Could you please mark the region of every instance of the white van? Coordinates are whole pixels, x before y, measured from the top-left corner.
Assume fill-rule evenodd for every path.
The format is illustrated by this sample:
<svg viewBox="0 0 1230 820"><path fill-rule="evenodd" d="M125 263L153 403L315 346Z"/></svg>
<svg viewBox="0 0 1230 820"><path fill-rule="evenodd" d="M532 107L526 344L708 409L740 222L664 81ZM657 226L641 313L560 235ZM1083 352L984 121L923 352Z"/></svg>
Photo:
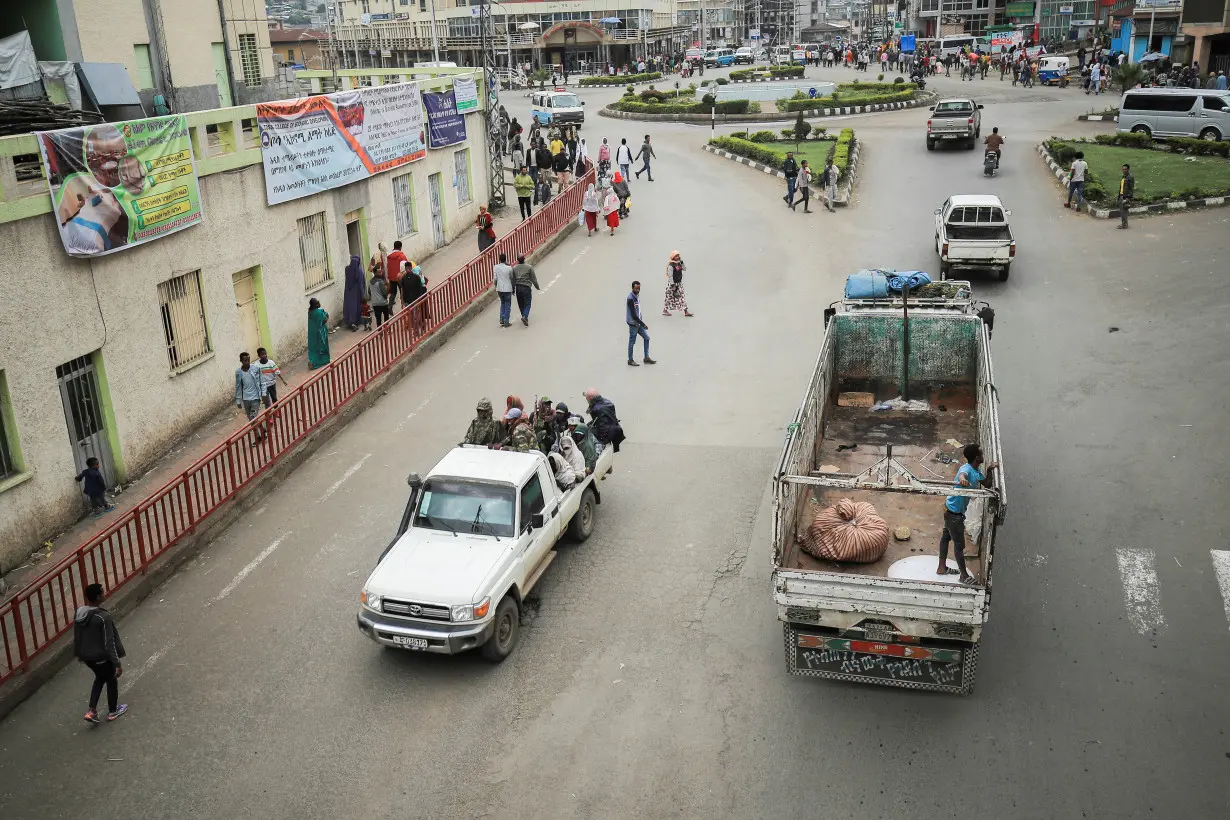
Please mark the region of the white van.
<svg viewBox="0 0 1230 820"><path fill-rule="evenodd" d="M1126 91L1121 98L1118 131L1144 133L1157 137L1195 137L1215 141L1230 138L1230 91L1181 88L1143 88Z"/></svg>
<svg viewBox="0 0 1230 820"><path fill-rule="evenodd" d="M951 54L954 54L967 48L973 49L976 44L976 38L971 35L959 35L939 38L936 43L941 57L946 58Z"/></svg>
<svg viewBox="0 0 1230 820"><path fill-rule="evenodd" d="M584 123L584 102L579 100L576 94L560 87L552 90L534 91L531 95L532 118L544 127L553 124L564 126L572 125L579 128Z"/></svg>

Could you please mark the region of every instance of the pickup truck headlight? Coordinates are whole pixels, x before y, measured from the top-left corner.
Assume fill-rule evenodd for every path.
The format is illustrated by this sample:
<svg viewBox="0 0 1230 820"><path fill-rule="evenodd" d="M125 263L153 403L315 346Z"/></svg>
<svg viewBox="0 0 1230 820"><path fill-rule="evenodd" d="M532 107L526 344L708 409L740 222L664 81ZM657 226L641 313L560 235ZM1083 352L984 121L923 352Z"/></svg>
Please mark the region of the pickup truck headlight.
<svg viewBox="0 0 1230 820"><path fill-rule="evenodd" d="M361 592L361 602L367 607L376 611L380 611L381 608L382 596L368 592L366 589Z"/></svg>
<svg viewBox="0 0 1230 820"><path fill-rule="evenodd" d="M485 598L477 604L471 605L453 606L451 609L451 620L455 622L478 620L482 619L488 614L490 606L490 598Z"/></svg>

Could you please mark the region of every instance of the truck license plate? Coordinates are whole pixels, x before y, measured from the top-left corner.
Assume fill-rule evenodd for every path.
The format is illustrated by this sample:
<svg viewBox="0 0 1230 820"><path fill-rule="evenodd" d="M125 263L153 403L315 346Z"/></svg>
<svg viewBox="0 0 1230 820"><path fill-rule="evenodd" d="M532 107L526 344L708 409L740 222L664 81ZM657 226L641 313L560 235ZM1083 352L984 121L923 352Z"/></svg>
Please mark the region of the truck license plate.
<svg viewBox="0 0 1230 820"><path fill-rule="evenodd" d="M394 643L404 648L414 650L425 650L429 647L427 639L414 637L394 636L393 639Z"/></svg>

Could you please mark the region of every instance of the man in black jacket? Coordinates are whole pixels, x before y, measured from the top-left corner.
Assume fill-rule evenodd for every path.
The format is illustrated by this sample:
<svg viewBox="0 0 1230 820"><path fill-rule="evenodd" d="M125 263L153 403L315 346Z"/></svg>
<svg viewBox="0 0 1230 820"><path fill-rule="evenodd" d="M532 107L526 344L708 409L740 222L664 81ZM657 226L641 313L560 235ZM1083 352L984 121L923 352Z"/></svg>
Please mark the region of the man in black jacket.
<svg viewBox="0 0 1230 820"><path fill-rule="evenodd" d="M102 689L106 685L108 701L108 721L114 721L128 709L127 704L118 704L118 679L122 674L121 660L125 655L125 650L110 613L100 605L103 598L103 589L100 583L91 583L85 588L86 606L79 607L75 615L74 632L74 650L76 657L94 672L95 680L92 686L88 709L83 718L93 724L100 723L97 713L97 705Z"/></svg>
<svg viewBox="0 0 1230 820"><path fill-rule="evenodd" d="M554 180L554 158L549 148L544 140L540 139L535 154L535 162L538 168L538 178L536 182L546 181L548 188ZM538 204L539 200L537 186L534 200L534 204Z"/></svg>
<svg viewBox="0 0 1230 820"><path fill-rule="evenodd" d="M587 389L584 395L588 403L588 410L591 417L591 426L593 434L600 443L613 445L614 451L618 454L621 442L626 438L616 414L615 408L612 402L604 397L594 388Z"/></svg>
<svg viewBox="0 0 1230 820"><path fill-rule="evenodd" d="M793 208L793 204L797 178L799 172L799 168L792 151L788 151L782 167L782 171L785 177L787 185L787 193L783 198L786 203Z"/></svg>

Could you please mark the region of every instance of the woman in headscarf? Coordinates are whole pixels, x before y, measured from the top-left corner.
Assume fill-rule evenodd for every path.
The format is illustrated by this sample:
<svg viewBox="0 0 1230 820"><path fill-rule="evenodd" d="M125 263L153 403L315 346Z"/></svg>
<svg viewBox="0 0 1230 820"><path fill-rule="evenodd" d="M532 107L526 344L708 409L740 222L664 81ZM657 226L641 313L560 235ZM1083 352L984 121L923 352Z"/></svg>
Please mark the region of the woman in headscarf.
<svg viewBox="0 0 1230 820"><path fill-rule="evenodd" d="M478 249L480 253L484 251L495 243L496 237L493 224L493 218L489 212L486 205L479 205L479 213L474 224L478 230Z"/></svg>
<svg viewBox="0 0 1230 820"><path fill-rule="evenodd" d="M598 227L598 214L603 209L596 190L595 184L591 182L588 186L583 198L582 209L587 229L587 236L590 236Z"/></svg>
<svg viewBox="0 0 1230 820"><path fill-rule="evenodd" d="M345 270L345 278L343 304L343 321L351 331L356 331L361 319L362 305L366 291L366 283L363 270L359 256L352 254L350 263Z"/></svg>
<svg viewBox="0 0 1230 820"><path fill-rule="evenodd" d="M620 217L627 217L630 197L630 189L621 172L617 171L614 176L612 183L612 188L618 198L619 204L619 213Z"/></svg>
<svg viewBox="0 0 1230 820"><path fill-rule="evenodd" d="M385 243L381 242L378 245L378 252L372 256L367 270L374 276L378 273L383 276L387 275L388 255L388 250Z"/></svg>
<svg viewBox="0 0 1230 820"><path fill-rule="evenodd" d="M685 266L678 251L673 251L671 255L666 273L666 294L663 315L670 316L670 310L683 310L686 317L693 316L688 307L686 300L686 294L682 283Z"/></svg>
<svg viewBox="0 0 1230 820"><path fill-rule="evenodd" d="M587 172L587 165L589 160L586 139L581 137L577 148L576 173L579 178Z"/></svg>
<svg viewBox="0 0 1230 820"><path fill-rule="evenodd" d="M505 416L507 416L508 411L514 408L516 408L524 412L524 407L522 399L514 394L506 396L506 407Z"/></svg>
<svg viewBox="0 0 1230 820"><path fill-rule="evenodd" d="M328 323L329 315L321 306L319 300L314 297L310 299L307 321L308 352L309 369L315 369L328 364L330 360Z"/></svg>
<svg viewBox="0 0 1230 820"><path fill-rule="evenodd" d="M611 153L607 138L603 137L602 142L598 151L598 173L599 177L605 177L610 167Z"/></svg>
<svg viewBox="0 0 1230 820"><path fill-rule="evenodd" d="M613 236L620 223L619 216L619 211L621 206L619 198L612 188L604 185L603 212L607 225L610 229L609 233Z"/></svg>

